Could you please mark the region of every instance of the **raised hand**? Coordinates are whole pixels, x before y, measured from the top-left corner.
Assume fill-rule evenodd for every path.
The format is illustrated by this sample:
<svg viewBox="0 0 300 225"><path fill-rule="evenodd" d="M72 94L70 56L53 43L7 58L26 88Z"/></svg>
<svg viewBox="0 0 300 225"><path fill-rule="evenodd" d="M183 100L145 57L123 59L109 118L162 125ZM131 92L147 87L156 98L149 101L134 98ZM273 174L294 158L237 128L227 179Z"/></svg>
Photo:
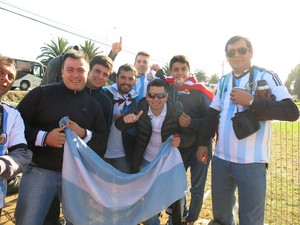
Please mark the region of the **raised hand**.
<svg viewBox="0 0 300 225"><path fill-rule="evenodd" d="M154 64L151 66L151 70L152 70L156 72L161 69L159 65L158 64Z"/></svg>
<svg viewBox="0 0 300 225"><path fill-rule="evenodd" d="M123 121L126 123L133 123L137 121L143 113L143 110L142 110L136 115L133 113L127 115L123 117Z"/></svg>
<svg viewBox="0 0 300 225"><path fill-rule="evenodd" d="M114 55L117 55L122 49L122 38L120 35L120 41L118 42L114 42L112 45L112 49L111 50Z"/></svg>

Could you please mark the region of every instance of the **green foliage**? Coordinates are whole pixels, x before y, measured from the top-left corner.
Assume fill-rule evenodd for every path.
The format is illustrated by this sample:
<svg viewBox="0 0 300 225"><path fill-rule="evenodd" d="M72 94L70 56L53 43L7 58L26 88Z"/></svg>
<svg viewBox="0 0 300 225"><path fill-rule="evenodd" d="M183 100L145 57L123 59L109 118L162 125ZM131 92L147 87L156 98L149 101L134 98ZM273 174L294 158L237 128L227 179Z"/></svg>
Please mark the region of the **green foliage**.
<svg viewBox="0 0 300 225"><path fill-rule="evenodd" d="M197 69L196 69L194 73L198 81L201 82L206 83L208 80L208 78L205 72L205 71Z"/></svg>
<svg viewBox="0 0 300 225"><path fill-rule="evenodd" d="M42 63L47 66L50 60L64 53L70 49L71 49L71 47L67 45L69 44L68 40L60 37L57 37L57 40L51 40L51 43L49 44L45 43L45 46L41 47L42 54L37 57L37 59L41 59L41 63Z"/></svg>
<svg viewBox="0 0 300 225"><path fill-rule="evenodd" d="M209 84L217 84L220 78L219 77L217 74L213 74L210 78L209 80Z"/></svg>
<svg viewBox="0 0 300 225"><path fill-rule="evenodd" d="M85 41L84 45L80 45L80 46L82 50L83 51L88 55L89 59L91 59L95 56L103 52L101 51L102 52L98 52L99 47L96 47L94 42L93 42L90 40L85 40Z"/></svg>
<svg viewBox="0 0 300 225"><path fill-rule="evenodd" d="M166 76L170 76L170 68L169 63L166 63L165 66L162 67L162 69Z"/></svg>
<svg viewBox="0 0 300 225"><path fill-rule="evenodd" d="M291 72L288 76L287 81L286 79L285 85L291 94L296 95L297 95L298 100L300 97L300 64L298 64Z"/></svg>
<svg viewBox="0 0 300 225"><path fill-rule="evenodd" d="M45 46L41 47L42 54L37 57L37 59L41 59L41 63L42 63L47 66L50 60L64 53L72 48L72 46L68 46L69 43L68 40L61 37L57 37L57 40L51 40L50 44L45 43ZM86 53L89 57L91 59L95 56L101 53L102 53L102 51L98 51L100 47L96 47L95 43L90 40L85 40L84 45L80 45L81 50Z"/></svg>

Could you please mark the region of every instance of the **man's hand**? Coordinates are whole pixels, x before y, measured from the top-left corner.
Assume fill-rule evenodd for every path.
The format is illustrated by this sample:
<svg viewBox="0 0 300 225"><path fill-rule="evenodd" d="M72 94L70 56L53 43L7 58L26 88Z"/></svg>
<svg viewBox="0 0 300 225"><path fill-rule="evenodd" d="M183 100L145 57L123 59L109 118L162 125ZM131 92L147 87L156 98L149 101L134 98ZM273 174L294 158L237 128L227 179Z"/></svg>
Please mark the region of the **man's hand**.
<svg viewBox="0 0 300 225"><path fill-rule="evenodd" d="M196 153L197 155L198 162L199 161L202 163L206 164L208 160L208 147L204 146L199 146Z"/></svg>
<svg viewBox="0 0 300 225"><path fill-rule="evenodd" d="M191 117L183 112L181 116L179 118L179 123L181 127L188 127L190 125L191 121Z"/></svg>
<svg viewBox="0 0 300 225"><path fill-rule="evenodd" d="M66 128L64 127L58 127L60 128L56 128L49 132L48 133L46 137L45 142L48 146L58 148L62 148L64 143L66 139L66 137L63 131Z"/></svg>
<svg viewBox="0 0 300 225"><path fill-rule="evenodd" d="M85 129L81 127L75 122L69 119L67 120L69 120L69 124L65 125L66 128L70 128L70 130L71 130L75 133L81 138L84 138L86 135L86 129Z"/></svg>
<svg viewBox="0 0 300 225"><path fill-rule="evenodd" d="M123 117L123 121L127 124L128 123L133 123L137 121L143 113L143 110L142 110L136 115L133 113L127 115Z"/></svg>
<svg viewBox="0 0 300 225"><path fill-rule="evenodd" d="M234 104L237 104L245 106L250 106L250 101L253 97L250 93L245 90L238 88L233 88L231 93L230 94L231 97L230 98Z"/></svg>
<svg viewBox="0 0 300 225"><path fill-rule="evenodd" d="M161 69L159 65L158 64L154 64L151 66L151 70L152 70L156 72Z"/></svg>
<svg viewBox="0 0 300 225"><path fill-rule="evenodd" d="M174 134L173 136L172 143L172 147L177 148L179 147L180 143L180 135L178 134Z"/></svg>
<svg viewBox="0 0 300 225"><path fill-rule="evenodd" d="M112 44L112 48L111 51L114 55L115 57L122 49L122 38L120 35L120 42L116 42Z"/></svg>

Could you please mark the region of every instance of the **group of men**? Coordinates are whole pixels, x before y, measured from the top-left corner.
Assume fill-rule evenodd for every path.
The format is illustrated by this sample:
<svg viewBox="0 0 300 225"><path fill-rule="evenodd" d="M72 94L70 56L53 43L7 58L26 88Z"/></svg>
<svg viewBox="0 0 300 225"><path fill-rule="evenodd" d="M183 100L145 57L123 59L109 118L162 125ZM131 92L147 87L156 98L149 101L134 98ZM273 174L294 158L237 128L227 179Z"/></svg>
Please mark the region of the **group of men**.
<svg viewBox="0 0 300 225"><path fill-rule="evenodd" d="M9 114L16 114L21 121L18 129L13 126L14 130L20 137L17 142L9 145L5 142L0 158L0 179L7 179L26 167L22 177L15 214L17 225L34 225L47 224L48 212L55 198L61 199L62 194L61 183L61 172L63 161L63 149L66 138L63 129L70 128L92 149L107 162L124 173L137 173L155 158L162 143L173 135L172 146L179 149L185 168L191 171L191 202L185 205L185 224L194 224L198 218L202 205L208 168L212 153L212 140L217 132L216 146L212 160L212 186L213 220L210 224L235 224L232 209L235 203L235 190L238 189L239 203L239 221L242 225L263 224L266 186L266 170L269 159L270 143L270 128L272 119L291 121L298 120L299 110L276 74L267 70L251 65L253 50L251 43L246 37L234 36L225 45L226 58L234 70L220 79L215 96L203 85L190 75L190 63L185 55L175 55L170 61L170 77L165 77L158 65L150 65L150 55L146 52L138 52L134 64L124 64L119 67L114 79L115 83L109 86L105 86L113 71L113 59L122 49L122 42L113 45L113 58L102 55L95 56L90 62L84 53L74 48L60 57L61 81L54 84L41 86L31 90L17 106L18 111L10 108ZM261 127L258 131L243 139L238 139L234 132L231 119L237 111L243 111L249 108L260 114L268 116L269 120L259 122ZM255 95L255 88L245 91L234 87L244 87L259 80L266 80L275 99L269 100ZM5 64L0 57L0 84L14 81L16 70L11 71L6 67L13 67L13 63ZM143 222L147 225L160 225L159 214ZM64 126L59 126L59 119L68 115L69 123ZM2 168L15 168L19 168L9 173ZM15 166L1 166L13 161ZM167 224L172 224L172 213ZM9 86L0 94L4 94L9 90ZM10 136L15 137L6 132L8 141Z"/></svg>

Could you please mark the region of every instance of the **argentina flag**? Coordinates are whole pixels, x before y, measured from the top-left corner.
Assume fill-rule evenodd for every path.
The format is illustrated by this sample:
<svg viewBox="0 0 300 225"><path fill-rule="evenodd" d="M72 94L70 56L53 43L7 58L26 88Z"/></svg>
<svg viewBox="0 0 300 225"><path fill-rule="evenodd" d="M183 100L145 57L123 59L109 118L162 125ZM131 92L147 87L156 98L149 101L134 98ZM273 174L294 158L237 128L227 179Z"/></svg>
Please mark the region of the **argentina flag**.
<svg viewBox="0 0 300 225"><path fill-rule="evenodd" d="M63 213L66 219L75 225L135 225L152 217L165 209L174 202L184 197L187 190L187 185L186 172L179 151L171 146L171 137L161 145L160 150L156 158L142 170L138 173L134 174L127 174L120 172L102 159L91 149L73 132L69 128L65 128L65 132L67 140L64 147L64 157L62 175L62 201ZM66 124L68 119L64 118L59 123Z"/></svg>

